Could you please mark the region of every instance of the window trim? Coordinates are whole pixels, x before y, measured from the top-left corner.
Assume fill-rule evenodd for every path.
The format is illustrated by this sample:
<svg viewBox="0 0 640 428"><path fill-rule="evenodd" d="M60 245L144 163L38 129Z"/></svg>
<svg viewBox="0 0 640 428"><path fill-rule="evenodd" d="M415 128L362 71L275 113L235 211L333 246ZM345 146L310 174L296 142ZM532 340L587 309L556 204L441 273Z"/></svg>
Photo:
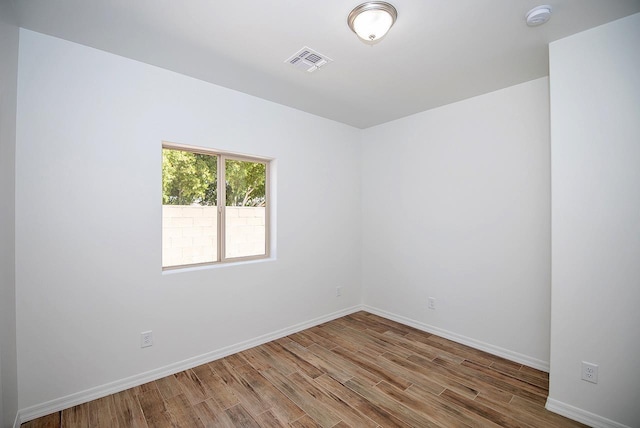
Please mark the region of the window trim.
<svg viewBox="0 0 640 428"><path fill-rule="evenodd" d="M162 141L161 154L163 149L178 150L205 155L216 156L217 160L217 225L217 260L213 261L178 265L162 266L162 271L171 271L188 268L223 265L249 261L269 259L271 251L271 201L271 158L240 154L230 152ZM225 160L233 160L265 164L265 243L264 254L235 257L226 257L226 188L225 181L226 167ZM221 200L225 204L221 206Z"/></svg>

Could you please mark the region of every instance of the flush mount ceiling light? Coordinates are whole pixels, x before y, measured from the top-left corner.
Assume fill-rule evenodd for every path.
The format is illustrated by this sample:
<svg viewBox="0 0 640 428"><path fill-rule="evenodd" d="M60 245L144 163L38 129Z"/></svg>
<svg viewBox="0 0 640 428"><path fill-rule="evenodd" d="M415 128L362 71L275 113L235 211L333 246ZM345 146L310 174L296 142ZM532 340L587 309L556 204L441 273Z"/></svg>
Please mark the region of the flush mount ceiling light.
<svg viewBox="0 0 640 428"><path fill-rule="evenodd" d="M543 6L538 6L530 10L525 16L526 22L528 26L532 27L541 25L545 23L550 19L552 10L551 6L547 5L541 5Z"/></svg>
<svg viewBox="0 0 640 428"><path fill-rule="evenodd" d="M380 1L372 1L361 4L352 10L348 16L348 26L363 40L369 42L373 42L378 40L386 34L396 21L397 13L395 7L388 3Z"/></svg>

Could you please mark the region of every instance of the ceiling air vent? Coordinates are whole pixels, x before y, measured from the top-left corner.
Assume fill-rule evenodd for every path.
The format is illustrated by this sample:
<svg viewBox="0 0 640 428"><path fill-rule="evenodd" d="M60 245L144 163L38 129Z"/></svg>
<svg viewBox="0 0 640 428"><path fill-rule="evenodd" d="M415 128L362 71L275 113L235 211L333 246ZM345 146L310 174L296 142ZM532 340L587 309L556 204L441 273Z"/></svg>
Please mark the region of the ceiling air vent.
<svg viewBox="0 0 640 428"><path fill-rule="evenodd" d="M303 48L284 61L299 69L308 72L313 72L332 61L331 59L307 47L303 47Z"/></svg>

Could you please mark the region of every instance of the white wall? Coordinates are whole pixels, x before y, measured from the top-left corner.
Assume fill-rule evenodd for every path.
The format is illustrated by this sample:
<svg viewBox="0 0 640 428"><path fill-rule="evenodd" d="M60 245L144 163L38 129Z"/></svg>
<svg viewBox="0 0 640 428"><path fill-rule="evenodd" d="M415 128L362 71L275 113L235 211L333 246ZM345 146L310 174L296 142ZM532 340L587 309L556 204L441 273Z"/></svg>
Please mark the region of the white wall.
<svg viewBox="0 0 640 428"><path fill-rule="evenodd" d="M550 181L548 95L548 78L543 78L366 129L362 134L363 160L363 273L364 303L375 310L438 333L543 369L547 368L549 357L550 273ZM428 296L436 298L436 310L427 309Z"/></svg>
<svg viewBox="0 0 640 428"><path fill-rule="evenodd" d="M360 152L357 129L141 63L29 31L21 30L19 71L16 170L16 256L19 405L21 409L181 361L350 308L360 303ZM275 158L276 179L274 196L277 203L277 260L162 275L161 265L161 144L162 140ZM153 329L154 346L141 350L139 334ZM305 222L313 214L316 228L308 228ZM343 286L342 297L336 298L335 286Z"/></svg>
<svg viewBox="0 0 640 428"><path fill-rule="evenodd" d="M0 427L12 426L18 408L17 391L16 327L15 284L15 234L14 230L15 212L15 186L16 106L18 51L18 42L19 34L12 2L0 2Z"/></svg>
<svg viewBox="0 0 640 428"><path fill-rule="evenodd" d="M579 417L593 426L640 426L640 372L637 367L640 351L640 182L640 13L550 44L552 167L552 255L551 379L548 407L561 413ZM581 360L599 364L599 383L595 385L581 380Z"/></svg>

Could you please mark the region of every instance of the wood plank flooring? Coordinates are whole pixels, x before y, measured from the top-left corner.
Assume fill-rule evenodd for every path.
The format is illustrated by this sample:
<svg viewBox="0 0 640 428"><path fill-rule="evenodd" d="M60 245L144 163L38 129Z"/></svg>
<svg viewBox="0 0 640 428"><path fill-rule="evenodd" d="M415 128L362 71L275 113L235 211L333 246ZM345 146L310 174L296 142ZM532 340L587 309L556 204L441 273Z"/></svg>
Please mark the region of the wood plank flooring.
<svg viewBox="0 0 640 428"><path fill-rule="evenodd" d="M183 372L25 423L24 428L59 427L322 427L583 427L583 425L545 410L544 405L548 391L548 374L394 322L365 312L359 312Z"/></svg>

